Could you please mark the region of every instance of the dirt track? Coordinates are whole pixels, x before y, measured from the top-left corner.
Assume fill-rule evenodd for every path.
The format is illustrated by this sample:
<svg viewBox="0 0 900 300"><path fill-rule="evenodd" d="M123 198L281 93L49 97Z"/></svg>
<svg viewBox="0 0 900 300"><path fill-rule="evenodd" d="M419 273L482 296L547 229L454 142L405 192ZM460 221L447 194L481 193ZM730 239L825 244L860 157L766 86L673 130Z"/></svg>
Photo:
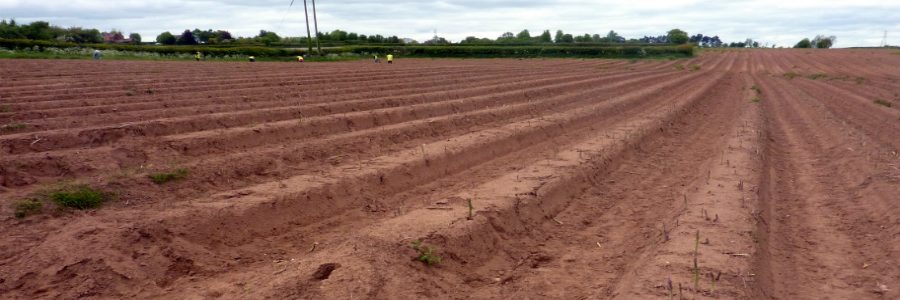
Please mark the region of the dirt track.
<svg viewBox="0 0 900 300"><path fill-rule="evenodd" d="M0 298L377 299L609 299L893 299L900 298L900 55L889 51L835 50L709 51L692 60L659 61L589 60L402 60L394 66L362 62L317 64L0 60ZM116 199L93 211L56 211L48 202L42 214L15 219L11 204L66 180L88 183L114 193ZM191 170L187 179L157 186L146 175L177 168ZM435 248L443 262L429 267L415 259L414 240Z"/></svg>

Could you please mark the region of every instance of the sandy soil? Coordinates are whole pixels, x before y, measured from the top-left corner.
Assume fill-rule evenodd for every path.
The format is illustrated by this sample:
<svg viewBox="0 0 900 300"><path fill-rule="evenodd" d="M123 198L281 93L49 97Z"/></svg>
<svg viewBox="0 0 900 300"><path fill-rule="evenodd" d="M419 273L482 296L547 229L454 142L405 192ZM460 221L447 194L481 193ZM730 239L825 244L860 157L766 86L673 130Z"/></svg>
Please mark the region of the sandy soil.
<svg viewBox="0 0 900 300"><path fill-rule="evenodd" d="M364 62L330 63L227 63L0 60L0 299L144 298L228 299L898 299L900 289L900 54L873 50L710 50L691 60L657 61L592 60L400 60L394 66ZM49 191L60 182L86 183L116 195L100 209L82 211L62 210L46 199L42 214L13 218L13 203ZM157 185L147 175L179 168L190 170L186 179ZM432 248L442 262L431 266L417 260L416 243Z"/></svg>

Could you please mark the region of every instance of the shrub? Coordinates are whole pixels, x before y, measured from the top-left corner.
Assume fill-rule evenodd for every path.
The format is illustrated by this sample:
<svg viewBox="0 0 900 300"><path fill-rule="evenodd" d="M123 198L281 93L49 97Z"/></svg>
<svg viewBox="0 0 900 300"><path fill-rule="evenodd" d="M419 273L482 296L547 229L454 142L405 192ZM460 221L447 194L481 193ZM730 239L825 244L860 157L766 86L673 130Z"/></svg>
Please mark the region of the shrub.
<svg viewBox="0 0 900 300"><path fill-rule="evenodd" d="M66 187L51 193L50 198L55 202L62 207L74 208L82 210L87 209L96 208L103 204L109 196L105 193L85 185L80 185L78 186Z"/></svg>
<svg viewBox="0 0 900 300"><path fill-rule="evenodd" d="M177 169L171 172L156 173L148 175L152 182L159 184L163 184L171 181L180 180L186 178L189 172L187 169Z"/></svg>
<svg viewBox="0 0 900 300"><path fill-rule="evenodd" d="M24 218L28 216L40 213L42 210L42 203L36 200L32 199L28 199L15 202L13 206L14 210L14 216L17 218Z"/></svg>

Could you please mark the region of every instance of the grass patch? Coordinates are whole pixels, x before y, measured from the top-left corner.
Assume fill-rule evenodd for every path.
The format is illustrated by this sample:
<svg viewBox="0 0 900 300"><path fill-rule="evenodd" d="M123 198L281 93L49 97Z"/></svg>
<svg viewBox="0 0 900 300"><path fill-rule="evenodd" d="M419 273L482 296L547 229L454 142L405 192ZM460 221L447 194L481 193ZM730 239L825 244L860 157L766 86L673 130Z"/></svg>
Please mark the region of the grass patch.
<svg viewBox="0 0 900 300"><path fill-rule="evenodd" d="M801 75L795 72L791 71L783 74L784 77L790 80L795 78L796 77L800 76Z"/></svg>
<svg viewBox="0 0 900 300"><path fill-rule="evenodd" d="M102 205L108 198L108 194L104 192L85 185L79 185L75 186L65 187L50 193L49 195L52 200L61 207L72 208L82 210L96 208Z"/></svg>
<svg viewBox="0 0 900 300"><path fill-rule="evenodd" d="M173 181L180 180L186 178L189 172L187 169L180 168L170 172L156 173L148 175L151 181L157 184L162 184Z"/></svg>
<svg viewBox="0 0 900 300"><path fill-rule="evenodd" d="M885 100L879 99L877 99L873 101L875 104L890 108L891 107L894 105L890 102Z"/></svg>
<svg viewBox="0 0 900 300"><path fill-rule="evenodd" d="M673 67L677 70L685 70L685 66L681 64L678 64Z"/></svg>
<svg viewBox="0 0 900 300"><path fill-rule="evenodd" d="M21 219L33 215L41 213L43 206L41 202L37 200L31 199L26 199L18 201L13 204L14 214L15 217Z"/></svg>
<svg viewBox="0 0 900 300"><path fill-rule="evenodd" d="M691 71L698 71L702 68L700 67L702 66L694 64L696 65L691 65L690 67Z"/></svg>
<svg viewBox="0 0 900 300"><path fill-rule="evenodd" d="M823 73L815 73L807 76L808 79L815 80L822 78L827 78L828 76L827 74Z"/></svg>
<svg viewBox="0 0 900 300"><path fill-rule="evenodd" d="M418 252L417 260L422 262L429 266L440 264L443 258L435 254L436 249L433 247L424 246L421 241L416 241L411 244L411 248Z"/></svg>
<svg viewBox="0 0 900 300"><path fill-rule="evenodd" d="M759 103L761 102L761 98L757 96L757 97L752 98L751 101L751 102L755 103Z"/></svg>
<svg viewBox="0 0 900 300"><path fill-rule="evenodd" d="M23 130L28 128L28 125L23 123L15 123L11 124L8 124L1 127L0 126L0 131L5 132L11 132L16 131Z"/></svg>

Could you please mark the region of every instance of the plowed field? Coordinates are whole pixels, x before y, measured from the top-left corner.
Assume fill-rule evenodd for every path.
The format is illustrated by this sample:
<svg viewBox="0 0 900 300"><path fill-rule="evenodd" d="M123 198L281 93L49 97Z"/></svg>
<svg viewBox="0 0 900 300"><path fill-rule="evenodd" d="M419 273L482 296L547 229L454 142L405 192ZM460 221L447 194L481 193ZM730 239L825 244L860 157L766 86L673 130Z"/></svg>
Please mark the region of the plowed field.
<svg viewBox="0 0 900 300"><path fill-rule="evenodd" d="M392 65L357 62L319 64L0 60L0 299L136 298L203 299L900 299L900 54L870 50L755 50L707 52L688 60L401 60ZM61 209L45 197L62 183L90 185L113 195L101 208L88 210ZM42 213L14 218L14 203L31 198L43 201ZM157 185L148 175L185 170L185 178Z"/></svg>

